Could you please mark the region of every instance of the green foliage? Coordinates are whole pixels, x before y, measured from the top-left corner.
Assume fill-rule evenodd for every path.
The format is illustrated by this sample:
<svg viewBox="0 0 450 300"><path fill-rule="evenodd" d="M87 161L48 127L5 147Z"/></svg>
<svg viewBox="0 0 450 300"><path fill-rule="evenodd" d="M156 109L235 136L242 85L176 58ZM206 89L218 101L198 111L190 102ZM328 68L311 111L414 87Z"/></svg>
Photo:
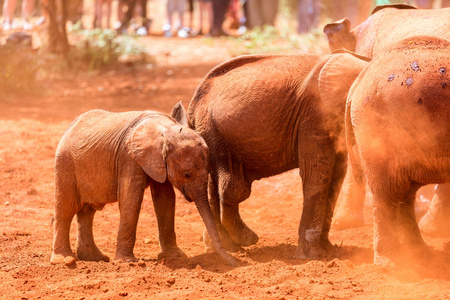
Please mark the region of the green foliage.
<svg viewBox="0 0 450 300"><path fill-rule="evenodd" d="M75 48L71 54L76 60L79 59L86 64L88 70L111 68L115 68L119 66L123 63L128 64L141 63L148 62L151 58L147 50L143 45L139 43L139 37L135 35L118 35L116 31L109 29L103 29L81 30L75 27L70 31L75 42Z"/></svg>

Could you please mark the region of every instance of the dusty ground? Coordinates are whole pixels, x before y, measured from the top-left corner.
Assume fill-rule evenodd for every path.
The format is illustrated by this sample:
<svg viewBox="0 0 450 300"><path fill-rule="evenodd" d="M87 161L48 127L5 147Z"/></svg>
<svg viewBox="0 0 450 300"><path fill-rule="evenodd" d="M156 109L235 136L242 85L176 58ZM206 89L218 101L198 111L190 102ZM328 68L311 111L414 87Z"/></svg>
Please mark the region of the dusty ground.
<svg viewBox="0 0 450 300"><path fill-rule="evenodd" d="M115 111L152 109L168 113L176 102L182 100L186 107L196 87L208 70L230 56L221 43L209 44L198 39L184 40L149 37L144 41L153 49L159 64L151 68L92 75L75 76L43 83L45 91L42 95L21 97L13 96L0 100L0 299L188 299L211 298L240 299L346 299L350 298L371 299L450 299L450 253L444 250L446 240L424 236L433 251L419 263L407 258L405 264L394 271L385 270L373 265L371 209L367 206L366 213L367 225L360 228L341 231L331 230L331 242L344 245L336 255L317 261L302 261L293 259L302 207L301 183L296 170L254 183L251 197L242 206L243 219L261 236L259 243L236 255L243 262L242 266L234 268L227 265L215 254L205 254L201 239L203 225L194 205L187 202L177 193L176 229L179 246L190 258L157 260L159 250L156 221L149 191L146 192L138 227L135 254L141 259L140 263L102 263L80 261L71 267L50 265L52 238L51 218L53 213L54 170L54 153L61 135L76 116L90 109L99 108ZM94 223L94 233L98 247L113 257L115 248L119 214L117 205L113 203L97 214ZM73 223L70 240L74 246L76 229Z"/></svg>

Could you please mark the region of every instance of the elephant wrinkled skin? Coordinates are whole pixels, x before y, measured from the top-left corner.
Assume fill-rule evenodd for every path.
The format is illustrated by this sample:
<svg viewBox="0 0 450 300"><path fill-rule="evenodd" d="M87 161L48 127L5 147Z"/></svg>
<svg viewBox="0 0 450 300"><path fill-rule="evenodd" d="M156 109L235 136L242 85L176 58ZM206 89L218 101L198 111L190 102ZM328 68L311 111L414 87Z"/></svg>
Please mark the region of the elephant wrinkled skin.
<svg viewBox="0 0 450 300"><path fill-rule="evenodd" d="M109 261L109 257L102 253L95 244L92 231L94 214L108 203L119 201L120 221L116 250L116 258L125 261L136 261L133 251L135 243L137 223L145 188L150 186L159 232L159 240L163 255L173 257L186 255L177 247L174 227L175 197L173 186L180 190L189 201L194 201L212 238L215 249L228 263L235 264L235 260L223 249L207 200L208 158L208 149L203 139L192 130L180 124L168 115L150 111L114 113L101 110L95 110L84 113L76 119L62 137L56 152L55 179L55 220L53 250L51 262L55 264L63 261L67 264L73 263L76 259L96 261ZM71 220L77 215L78 230L76 256L71 249L69 235Z"/></svg>
<svg viewBox="0 0 450 300"><path fill-rule="evenodd" d="M336 53L323 58L310 55L258 55L242 56L223 63L212 70L199 86L188 108L188 125L197 131L205 140L210 150L211 167L209 188L210 202L216 222L225 245L248 246L257 243L258 237L242 220L239 213L239 204L250 196L252 181L298 168L302 179L304 200L302 218L300 223L298 247L295 256L299 258L316 258L331 246L328 235L335 202L345 171L347 153L343 134L345 103L348 90L361 69L367 64L367 60L349 53Z"/></svg>

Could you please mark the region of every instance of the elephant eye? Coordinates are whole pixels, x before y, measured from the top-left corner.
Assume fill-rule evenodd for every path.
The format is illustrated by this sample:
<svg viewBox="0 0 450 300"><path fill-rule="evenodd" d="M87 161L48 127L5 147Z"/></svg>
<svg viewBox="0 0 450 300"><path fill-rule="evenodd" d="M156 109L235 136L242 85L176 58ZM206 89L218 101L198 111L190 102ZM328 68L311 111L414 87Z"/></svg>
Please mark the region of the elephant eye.
<svg viewBox="0 0 450 300"><path fill-rule="evenodd" d="M184 175L185 178L189 179L191 176L191 174L187 172L185 172Z"/></svg>

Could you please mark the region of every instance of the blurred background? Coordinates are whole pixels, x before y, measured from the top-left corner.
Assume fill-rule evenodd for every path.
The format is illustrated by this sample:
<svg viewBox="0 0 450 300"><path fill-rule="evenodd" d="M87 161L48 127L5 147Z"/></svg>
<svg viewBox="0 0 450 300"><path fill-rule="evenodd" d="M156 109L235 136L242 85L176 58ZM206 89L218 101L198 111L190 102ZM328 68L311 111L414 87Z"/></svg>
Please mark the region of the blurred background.
<svg viewBox="0 0 450 300"><path fill-rule="evenodd" d="M426 9L450 6L450 0L265 0L0 0L1 19L0 34L0 95L11 91L36 90L36 82L40 82L63 72L87 71L136 67L146 68L190 59L193 50L205 45L195 59L205 60L205 54L209 51L217 53L225 48L229 55L223 57L260 53L313 53L320 54L329 52L322 30L324 24L345 18L350 19L353 28L369 17L375 6L390 4L407 4Z"/></svg>

